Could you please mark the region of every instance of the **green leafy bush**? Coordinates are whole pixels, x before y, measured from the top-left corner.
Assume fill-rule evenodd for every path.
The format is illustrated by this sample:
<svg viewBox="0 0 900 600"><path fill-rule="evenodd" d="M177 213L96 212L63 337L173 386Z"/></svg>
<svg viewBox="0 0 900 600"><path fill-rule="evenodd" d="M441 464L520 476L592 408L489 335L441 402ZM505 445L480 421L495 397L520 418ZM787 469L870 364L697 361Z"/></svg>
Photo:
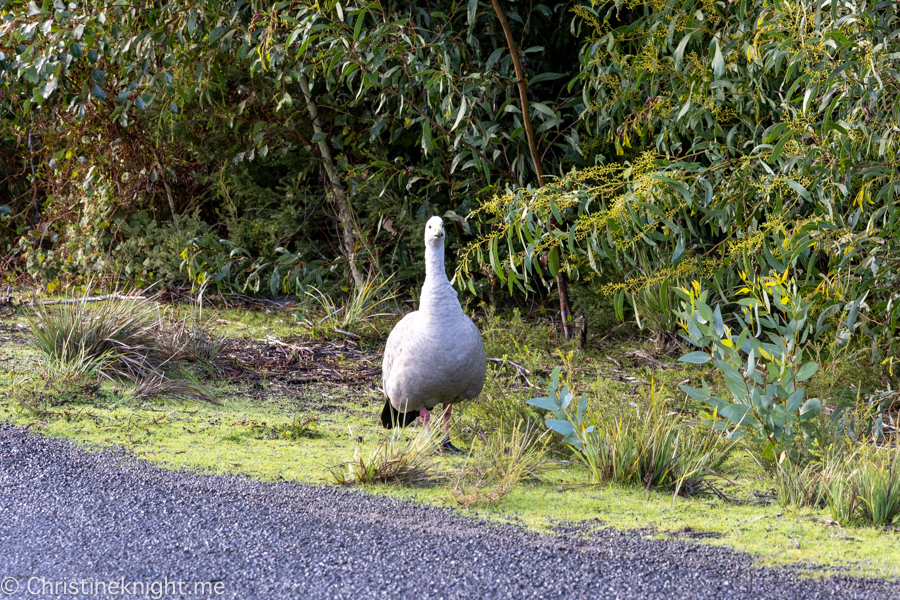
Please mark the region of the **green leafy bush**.
<svg viewBox="0 0 900 600"><path fill-rule="evenodd" d="M611 281L594 289L613 298L620 318L630 314L643 326L670 328L675 288L696 279L727 303L742 284L737 271L782 274L789 267L823 319L817 333L846 343L855 332L862 332L874 357L890 357L900 321L900 305L894 299L899 276L896 258L900 249L900 163L896 160L897 108L900 86L894 62L900 49L900 16L895 3L804 0L787 2L760 0L715 3L702 0L614 1L575 6L576 22L585 32L581 53L581 72L572 87L582 93L586 106L579 130L593 166L566 173L542 188L522 188L499 194L482 205L480 216L493 227L462 252L458 277L475 278L486 261L510 290L527 289L534 280L549 283L560 269L573 279L606 276Z"/></svg>
<svg viewBox="0 0 900 600"><path fill-rule="evenodd" d="M716 420L713 427L720 430L731 429L728 438L737 439L749 433L754 440L766 442L763 457L773 458L781 448L791 445L795 438L812 439L814 431L811 422L822 411L819 399L805 399L805 387L801 384L815 374L818 368L815 362L803 362L804 350L812 328L809 319L810 302L802 299L794 281L786 282L786 272L781 278L764 277L758 282L748 282L743 291L751 296L739 299L743 314L735 316L742 329L738 335L725 323L719 305L712 309L707 302L708 294L696 281L691 288L677 289L684 301L678 315L684 339L701 349L682 356L681 362L703 364L712 361L723 376L731 401L714 395L705 380L701 389L685 385L680 386L691 398L708 403L724 421Z"/></svg>

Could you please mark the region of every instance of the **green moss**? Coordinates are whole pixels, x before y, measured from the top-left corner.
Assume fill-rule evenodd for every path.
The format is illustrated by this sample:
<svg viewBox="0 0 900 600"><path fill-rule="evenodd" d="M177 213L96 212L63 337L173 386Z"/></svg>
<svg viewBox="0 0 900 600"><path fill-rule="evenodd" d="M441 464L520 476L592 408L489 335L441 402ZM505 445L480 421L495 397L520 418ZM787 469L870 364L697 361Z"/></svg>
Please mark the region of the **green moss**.
<svg viewBox="0 0 900 600"><path fill-rule="evenodd" d="M351 386L331 383L290 384L275 377L212 383L223 407L203 403L137 402L107 383L97 400L51 407L39 415L24 410L15 403L11 387L35 373L39 361L20 333L1 333L0 348L0 419L47 435L69 438L89 448L121 447L133 455L171 469L188 469L212 473L239 473L266 481L285 480L324 485L328 480L328 467L351 459L358 446L364 451L384 435L379 422L381 399L373 380ZM760 565L807 565L810 576L839 571L862 575L900 577L900 538L896 529L832 526L825 511L788 511L758 499L770 491L769 479L746 453L737 451L725 466L720 490L738 503L716 497L674 498L668 494L614 485L588 487L584 473L570 466L548 473L543 482L524 482L496 504L462 512L494 520L512 520L542 532L573 527L585 532L599 526L633 530L642 536L692 539L752 553ZM650 379L674 400L684 397L676 392L678 381L699 377L700 370L654 369L626 356L637 344L575 354L571 363L576 386L590 395L593 410L613 410L639 398ZM454 435L463 444L476 444L475 430L494 426L499 418L512 418L537 390L515 390L515 371L493 362L483 398L458 412ZM547 328L525 326L520 319L486 318L488 356L509 356L533 372L560 364L555 340ZM291 314L270 316L238 311L204 311L232 335L244 339L300 335ZM382 494L443 506L457 506L449 485L420 488L378 485L362 487L367 493ZM293 422L310 417L318 423L311 437L283 435ZM376 351L391 323L386 322L358 342ZM464 458L434 457L440 471L448 472L460 466ZM352 368L337 358L335 367ZM312 343L311 331L301 333ZM367 363L356 368L373 368Z"/></svg>

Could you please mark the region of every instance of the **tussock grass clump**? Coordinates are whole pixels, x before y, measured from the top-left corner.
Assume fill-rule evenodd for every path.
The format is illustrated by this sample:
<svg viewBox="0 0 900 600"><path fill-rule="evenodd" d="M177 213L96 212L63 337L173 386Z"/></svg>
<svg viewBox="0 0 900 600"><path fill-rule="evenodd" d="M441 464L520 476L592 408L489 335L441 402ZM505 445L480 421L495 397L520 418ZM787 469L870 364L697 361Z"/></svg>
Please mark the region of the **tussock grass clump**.
<svg viewBox="0 0 900 600"><path fill-rule="evenodd" d="M477 504L492 504L498 502L524 480L540 478L541 473L551 465L547 457L547 446L550 438L548 429L542 433L536 430L534 422L518 420L510 429L500 422L492 434L480 432L465 461L453 479L453 497L460 504L467 507Z"/></svg>
<svg viewBox="0 0 900 600"><path fill-rule="evenodd" d="M826 464L822 477L825 486L829 489L828 502L834 518L843 524L858 519L878 525L886 525L900 522L900 446L880 447L873 444L867 444L860 447L847 457L835 456L831 461L842 461L835 464Z"/></svg>
<svg viewBox="0 0 900 600"><path fill-rule="evenodd" d="M339 485L384 483L420 486L436 483L441 479L431 458L432 454L436 451L443 434L439 426L420 427L418 432L408 438L410 429L393 428L369 452L363 452L361 445L357 445L353 460L332 466L328 469L333 482Z"/></svg>
<svg viewBox="0 0 900 600"><path fill-rule="evenodd" d="M66 298L66 303L47 305L37 304L31 322L32 344L45 358L47 366L54 372L64 371L77 374L113 379L141 380L151 375L161 376L171 356L153 331L157 323L156 302L141 298L118 297L98 302L88 302L89 290L81 297Z"/></svg>
<svg viewBox="0 0 900 600"><path fill-rule="evenodd" d="M197 319L186 318L172 326L162 318L155 296L146 298L115 293L95 302L89 285L80 297L73 296L54 304L36 304L31 322L31 345L45 358L46 378L84 380L106 379L134 383L134 395L140 399L162 396L199 399L218 404L204 386L186 375L184 364L197 361L211 366L221 350L223 340L207 333Z"/></svg>
<svg viewBox="0 0 900 600"><path fill-rule="evenodd" d="M776 491L779 503L783 506L810 507L827 507L835 521L843 525L857 521L881 525L888 525L900 522L900 446L879 446L867 443L850 452L844 448L828 448L818 461L810 463L802 468L785 459L776 469Z"/></svg>
<svg viewBox="0 0 900 600"><path fill-rule="evenodd" d="M672 489L676 495L691 495L716 490L711 481L732 450L733 444L725 444L717 432L704 428L692 426L675 413L667 411L664 401L657 399L655 392L648 407L638 406L616 418L597 422L592 430L581 435L581 448L575 450L576 458L588 469L592 483L613 482L643 486L648 489L655 488Z"/></svg>
<svg viewBox="0 0 900 600"><path fill-rule="evenodd" d="M804 467L798 466L788 459L779 464L777 462L772 471L777 502L783 507L819 507L826 501L826 492L818 465L809 464Z"/></svg>
<svg viewBox="0 0 900 600"><path fill-rule="evenodd" d="M587 470L591 484L610 482L673 490L676 495L690 495L705 492L722 493L710 483L735 446L726 443L717 431L688 422L677 412L669 411L664 400L660 399L655 385L651 385L650 398L640 403L606 406L600 411L596 411L585 394L576 400L571 380L570 357L563 357L568 366L565 381L560 380L561 368L557 367L543 384L548 396L529 399L528 405L548 411L545 425L562 436L562 443L568 447L578 463Z"/></svg>
<svg viewBox="0 0 900 600"><path fill-rule="evenodd" d="M395 290L390 288L390 278L378 283L376 276L370 276L361 287L354 290L343 305L339 305L331 296L314 287L310 286L313 292L306 292L320 307L326 314L319 322L325 323L333 329L350 328L370 318L387 315L374 312L378 307L394 298L398 295Z"/></svg>

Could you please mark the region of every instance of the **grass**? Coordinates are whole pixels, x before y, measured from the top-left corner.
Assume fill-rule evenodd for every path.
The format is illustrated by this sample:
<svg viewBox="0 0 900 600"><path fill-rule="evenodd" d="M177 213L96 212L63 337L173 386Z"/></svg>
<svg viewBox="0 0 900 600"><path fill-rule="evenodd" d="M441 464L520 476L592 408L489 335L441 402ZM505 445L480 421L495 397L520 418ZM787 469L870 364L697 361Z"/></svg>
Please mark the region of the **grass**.
<svg viewBox="0 0 900 600"><path fill-rule="evenodd" d="M153 331L156 324L156 303L142 298L128 299L115 299L98 302L87 302L92 290L88 287L81 297L74 296L64 299L65 304L37 305L30 323L34 347L45 357L47 366L53 373L64 371L87 377L97 375L107 378L122 378L139 380L151 375L163 376L163 369L170 356Z"/></svg>
<svg viewBox="0 0 900 600"><path fill-rule="evenodd" d="M870 441L854 447L832 447L823 452L819 458L801 467L791 463L788 458L775 466L775 489L779 504L785 507L827 507L835 521L840 524L863 523L886 526L900 524L900 446L888 444L876 445Z"/></svg>
<svg viewBox="0 0 900 600"><path fill-rule="evenodd" d="M316 288L311 286L312 292L307 292L308 296L316 302L325 315L319 322L328 324L331 328L336 330L352 328L371 318L388 315L374 313L378 308L398 295L390 286L390 277L380 282L375 275L370 275L362 285L351 292L343 305L339 305L330 295Z"/></svg>
<svg viewBox="0 0 900 600"><path fill-rule="evenodd" d="M452 479L452 494L457 503L467 508L478 505L495 505L517 487L522 481L541 480L542 475L552 466L546 451L551 433L539 422L518 420L512 428L505 427L502 421L492 433L479 432L464 463L456 469Z"/></svg>
<svg viewBox="0 0 900 600"><path fill-rule="evenodd" d="M623 414L614 418L596 418L594 430L582 436L582 446L574 454L586 468L592 483L614 482L637 485L650 489L672 489L675 494L693 495L709 491L718 492L711 482L735 445L724 443L721 437L704 424L688 423L676 413L670 411L651 385L650 402L626 409Z"/></svg>
<svg viewBox="0 0 900 600"><path fill-rule="evenodd" d="M715 496L673 498L671 491L648 491L639 486L610 483L591 485L582 468L564 462L547 471L545 462L561 450L556 437L533 438L543 432L527 429L527 421L541 416L523 402L536 394L511 367L492 362L483 397L454 411L453 441L469 451L464 456L427 456L444 483L422 487L370 483L359 486L363 491L445 506L461 506L464 513L495 520L512 521L543 532L576 526L581 532L599 526L631 530L646 537L694 538L752 553L759 565L810 565L810 575L839 571L863 575L900 577L900 532L893 528L862 525L838 526L827 507L783 507L772 501L774 482L744 450L734 452L717 470L724 475L719 487L734 503ZM386 440L378 419L382 401L374 379L348 379L349 383L314 382L292 383L297 377L258 370L206 380L222 407L188 399L174 403L165 396L153 399L137 398L115 381L106 381L95 389L60 391L63 402L42 407L40 413L16 403L14 390L39 370L40 360L24 332L8 327L26 322L0 321L0 419L48 436L63 436L91 448L116 446L165 468L243 474L266 481L287 480L328 486L331 466L371 457ZM660 397L681 403L678 382L710 375L704 368L658 369L628 354L649 349L630 339L576 354L570 362L574 388L589 395L591 411L621 415L648 398L651 378L661 388ZM489 357L507 356L533 373L545 373L559 364L556 335L543 325L489 315L481 321ZM317 328L299 328L288 313L265 315L251 311L205 308L209 321L239 346L264 338L301 339L304 345L325 341ZM361 336L357 345L377 354L394 320L374 317L370 322L379 333ZM327 365L335 372L354 372L379 366L363 360L358 364L338 356ZM399 443L423 430L414 427L403 431ZM175 319L188 309L173 307ZM821 386L832 385L825 372ZM468 475L457 485L460 472Z"/></svg>
<svg viewBox="0 0 900 600"><path fill-rule="evenodd" d="M423 486L438 482L440 476L431 458L436 453L443 435L440 427L420 427L412 432L396 427L382 435L381 439L364 451L362 443L358 441L353 458L349 461L332 465L327 468L333 482L339 485L356 484L399 484L411 486Z"/></svg>
<svg viewBox="0 0 900 600"><path fill-rule="evenodd" d="M161 396L195 398L216 403L203 385L190 377L184 377L183 363L192 362L212 368L222 347L223 339L210 334L205 326L192 305L191 315L173 323L163 318L161 308L155 296L147 298L116 293L101 301L91 301L92 289L88 284L80 296L73 295L56 304L36 304L29 322L31 332L30 343L44 359L43 379L84 380L104 379L134 383L134 396L145 398Z"/></svg>

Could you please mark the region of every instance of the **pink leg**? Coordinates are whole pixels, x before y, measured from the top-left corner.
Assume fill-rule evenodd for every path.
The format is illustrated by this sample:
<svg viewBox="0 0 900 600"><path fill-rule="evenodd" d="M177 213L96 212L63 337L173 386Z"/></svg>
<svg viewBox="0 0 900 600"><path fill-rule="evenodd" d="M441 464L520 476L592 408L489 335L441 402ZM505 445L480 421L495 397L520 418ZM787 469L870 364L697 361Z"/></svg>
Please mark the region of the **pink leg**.
<svg viewBox="0 0 900 600"><path fill-rule="evenodd" d="M429 411L425 408L421 408L419 412L419 415L423 422L423 425L427 427L429 423L430 419L430 415Z"/></svg>
<svg viewBox="0 0 900 600"><path fill-rule="evenodd" d="M445 404L444 419L444 430L445 438L449 440L449 431L450 421L452 409L452 404Z"/></svg>

